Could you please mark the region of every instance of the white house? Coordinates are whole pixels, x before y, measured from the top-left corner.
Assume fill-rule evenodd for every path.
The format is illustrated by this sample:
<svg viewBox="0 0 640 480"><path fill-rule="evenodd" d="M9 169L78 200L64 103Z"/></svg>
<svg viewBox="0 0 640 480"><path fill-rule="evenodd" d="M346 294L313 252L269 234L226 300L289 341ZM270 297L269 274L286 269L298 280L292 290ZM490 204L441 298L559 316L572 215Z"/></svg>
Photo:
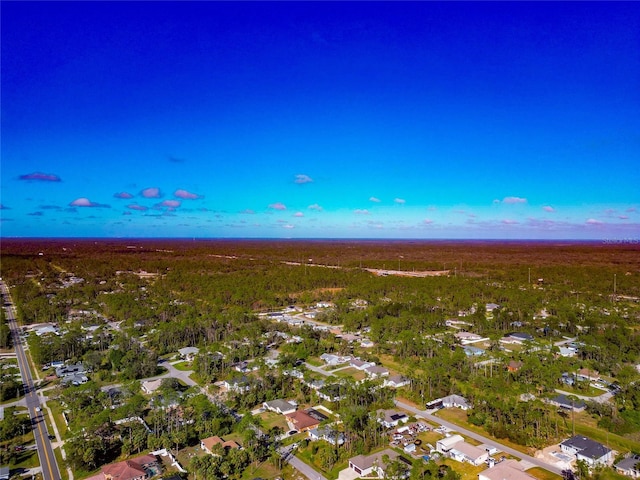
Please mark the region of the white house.
<svg viewBox="0 0 640 480"><path fill-rule="evenodd" d="M377 410L378 422L382 424L386 428L392 428L396 427L400 423L406 423L409 418L405 413L392 410Z"/></svg>
<svg viewBox="0 0 640 480"><path fill-rule="evenodd" d="M374 365L364 369L365 374L369 377L374 379L377 378L385 377L389 376L389 371L387 368L380 366Z"/></svg>
<svg viewBox="0 0 640 480"><path fill-rule="evenodd" d="M345 440L344 433L336 431L331 428L315 428L308 431L308 435L311 441L324 440L335 446L344 444Z"/></svg>
<svg viewBox="0 0 640 480"><path fill-rule="evenodd" d="M467 410L471 408L471 407L467 400L463 397L459 395L450 395L446 397L442 398L442 404L444 408L459 408L463 410Z"/></svg>
<svg viewBox="0 0 640 480"><path fill-rule="evenodd" d="M358 358L352 358L350 362L350 366L359 370L365 370L365 369L370 367L375 366L375 362L369 362L361 360Z"/></svg>
<svg viewBox="0 0 640 480"><path fill-rule="evenodd" d="M162 379L156 379L154 380L148 380L143 382L141 387L144 392L148 394L152 394L153 393L160 387L162 383Z"/></svg>
<svg viewBox="0 0 640 480"><path fill-rule="evenodd" d="M263 407L268 410L281 414L287 414L295 412L297 408L297 405L287 401L279 399L270 401L263 403Z"/></svg>
<svg viewBox="0 0 640 480"><path fill-rule="evenodd" d="M581 435L577 435L559 444L560 445L562 452L575 456L577 460L584 460L591 468L597 464L609 464L612 459L612 450L597 442Z"/></svg>
<svg viewBox="0 0 640 480"><path fill-rule="evenodd" d="M188 361L192 361L197 354L199 353L199 349L196 347L186 347L178 350L179 353L181 357L182 358Z"/></svg>
<svg viewBox="0 0 640 480"><path fill-rule="evenodd" d="M473 464L471 465L479 466L487 460L489 455L487 450L474 446L463 441L455 443L450 449L449 452L450 457L462 463L465 462Z"/></svg>
<svg viewBox="0 0 640 480"><path fill-rule="evenodd" d="M617 472L630 477L635 478L640 478L640 455L632 455L628 457L615 464L615 468Z"/></svg>
<svg viewBox="0 0 640 480"><path fill-rule="evenodd" d="M447 453L456 444L465 440L460 434L455 434L445 438L441 439L436 442L436 451L443 453Z"/></svg>
<svg viewBox="0 0 640 480"><path fill-rule="evenodd" d="M410 381L408 378L401 375L396 375L386 378L383 383L383 386L393 388L399 388L410 385Z"/></svg>
<svg viewBox="0 0 640 480"><path fill-rule="evenodd" d="M400 454L390 449L386 449L382 451L368 456L360 455L349 459L349 467L353 470L360 476L365 477L370 476L374 473L381 478L384 478L384 473L386 466L383 457L387 456L390 461L398 458Z"/></svg>

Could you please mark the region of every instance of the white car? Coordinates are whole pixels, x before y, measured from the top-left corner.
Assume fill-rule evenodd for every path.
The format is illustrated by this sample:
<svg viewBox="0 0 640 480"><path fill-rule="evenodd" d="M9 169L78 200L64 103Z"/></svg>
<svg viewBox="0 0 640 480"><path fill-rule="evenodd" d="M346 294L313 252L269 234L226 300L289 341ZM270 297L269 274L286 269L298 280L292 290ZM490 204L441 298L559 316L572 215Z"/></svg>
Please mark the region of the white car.
<svg viewBox="0 0 640 480"><path fill-rule="evenodd" d="M41 412L41 407L36 407L36 412Z"/></svg>

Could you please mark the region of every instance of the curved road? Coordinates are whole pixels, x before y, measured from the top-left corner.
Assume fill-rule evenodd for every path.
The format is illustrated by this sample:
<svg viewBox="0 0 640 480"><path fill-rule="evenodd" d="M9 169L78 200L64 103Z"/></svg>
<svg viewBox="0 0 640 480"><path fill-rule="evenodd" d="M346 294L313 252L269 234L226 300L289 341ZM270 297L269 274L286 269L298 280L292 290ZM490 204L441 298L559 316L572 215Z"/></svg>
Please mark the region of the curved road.
<svg viewBox="0 0 640 480"><path fill-rule="evenodd" d="M13 343L15 348L19 367L21 373L25 395L24 399L32 423L34 436L44 480L60 480L61 478L47 429L45 420L41 410L40 401L35 389L33 381L16 320L14 315L13 306L8 289L4 282L0 281L0 287L5 298L5 309L12 336Z"/></svg>

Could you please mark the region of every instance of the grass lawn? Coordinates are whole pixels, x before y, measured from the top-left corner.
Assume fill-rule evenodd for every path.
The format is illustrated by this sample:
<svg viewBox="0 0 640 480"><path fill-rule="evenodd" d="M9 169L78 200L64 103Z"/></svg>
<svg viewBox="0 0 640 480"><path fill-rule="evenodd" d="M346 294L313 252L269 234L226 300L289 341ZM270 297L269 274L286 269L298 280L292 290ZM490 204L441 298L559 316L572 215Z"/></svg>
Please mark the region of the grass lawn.
<svg viewBox="0 0 640 480"><path fill-rule="evenodd" d="M586 390L582 390L576 389L568 385L564 385L559 389L569 394L578 395L589 397L596 397L601 395L607 392L607 390L601 389L596 388L590 385L588 387Z"/></svg>
<svg viewBox="0 0 640 480"><path fill-rule="evenodd" d="M185 361L177 363L173 365L173 367L180 371L189 371L193 370L192 367L192 362Z"/></svg>
<svg viewBox="0 0 640 480"><path fill-rule="evenodd" d="M18 453L15 460L15 463L10 464L11 469L24 468L33 468L39 466L39 460L37 450L27 450Z"/></svg>
<svg viewBox="0 0 640 480"><path fill-rule="evenodd" d="M426 448L426 444L431 444L435 450L436 442L444 437L442 435L433 431L428 432L422 432L416 437L422 441L422 446Z"/></svg>
<svg viewBox="0 0 640 480"><path fill-rule="evenodd" d="M382 366L398 372L402 372L406 371L406 366L394 360L392 355L385 354L381 354L377 356L379 357ZM422 371L419 369L412 369L412 372L419 373Z"/></svg>
<svg viewBox="0 0 640 480"><path fill-rule="evenodd" d="M65 463L62 457L60 447L58 447L54 449L54 453L61 477L61 480L68 480L68 473L66 469Z"/></svg>
<svg viewBox="0 0 640 480"><path fill-rule="evenodd" d="M338 371L332 371L331 373L337 377L342 378L349 378L349 377L353 378L357 381L364 379L366 376L365 372L352 367L346 369Z"/></svg>
<svg viewBox="0 0 640 480"><path fill-rule="evenodd" d="M479 466L475 466L471 464L466 462L462 463L451 459L446 459L438 463L444 464L450 466L453 470L461 475L461 480L477 480L478 474L486 468L485 463Z"/></svg>
<svg viewBox="0 0 640 480"><path fill-rule="evenodd" d="M507 439L497 439L481 428L475 425L473 425L467 422L467 415L465 411L455 408L449 408L437 411L435 415L453 423L479 434L527 454L532 453L530 448L525 446L514 443Z"/></svg>
<svg viewBox="0 0 640 480"><path fill-rule="evenodd" d="M318 358L320 357L310 357L305 361L308 363L316 367L321 367L325 364Z"/></svg>
<svg viewBox="0 0 640 480"><path fill-rule="evenodd" d="M629 451L640 452L640 442L615 434L609 433L605 430L598 427L595 419L585 412L576 413L576 423L575 428L576 434L583 435L621 453L625 453ZM571 421L569 418L568 424L571 429Z"/></svg>
<svg viewBox="0 0 640 480"><path fill-rule="evenodd" d="M276 426L277 426L283 429L283 431L288 431L288 426L284 416L273 412L265 412L257 416L261 419L265 431L267 431Z"/></svg>
<svg viewBox="0 0 640 480"><path fill-rule="evenodd" d="M51 410L56 426L61 437L65 438L68 428L64 420L62 412L62 407L58 401L48 400L47 405ZM53 434L55 432L51 431L49 432Z"/></svg>
<svg viewBox="0 0 640 480"><path fill-rule="evenodd" d="M539 467L529 469L525 472L539 480L561 480L562 478L561 476L548 471Z"/></svg>
<svg viewBox="0 0 640 480"><path fill-rule="evenodd" d="M319 455L314 456L312 453L311 442L308 447L303 449L299 449L295 452L297 457L318 471L323 473L324 476L330 480L334 480L337 479L340 471L348 467L348 460L339 461L330 471L326 471L321 467Z"/></svg>
<svg viewBox="0 0 640 480"><path fill-rule="evenodd" d="M275 466L268 460L256 465L250 465L243 473L242 480L251 480L258 477L265 479L272 479L277 477L281 475L282 471Z"/></svg>

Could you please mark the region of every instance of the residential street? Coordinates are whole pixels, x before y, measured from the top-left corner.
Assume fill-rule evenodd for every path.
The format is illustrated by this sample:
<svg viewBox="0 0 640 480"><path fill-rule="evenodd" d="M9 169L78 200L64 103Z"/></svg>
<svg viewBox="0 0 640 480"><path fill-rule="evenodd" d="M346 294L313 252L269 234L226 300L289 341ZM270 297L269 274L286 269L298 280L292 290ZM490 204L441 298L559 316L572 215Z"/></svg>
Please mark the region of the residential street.
<svg viewBox="0 0 640 480"><path fill-rule="evenodd" d="M469 437L489 445L494 445L502 451L521 459L531 464L542 468L556 474L561 475L562 469L559 468L542 460L528 455L488 438L430 414L426 411L418 409L402 401L395 400L396 405L408 411L421 416L430 421L443 425L452 430L463 434Z"/></svg>

